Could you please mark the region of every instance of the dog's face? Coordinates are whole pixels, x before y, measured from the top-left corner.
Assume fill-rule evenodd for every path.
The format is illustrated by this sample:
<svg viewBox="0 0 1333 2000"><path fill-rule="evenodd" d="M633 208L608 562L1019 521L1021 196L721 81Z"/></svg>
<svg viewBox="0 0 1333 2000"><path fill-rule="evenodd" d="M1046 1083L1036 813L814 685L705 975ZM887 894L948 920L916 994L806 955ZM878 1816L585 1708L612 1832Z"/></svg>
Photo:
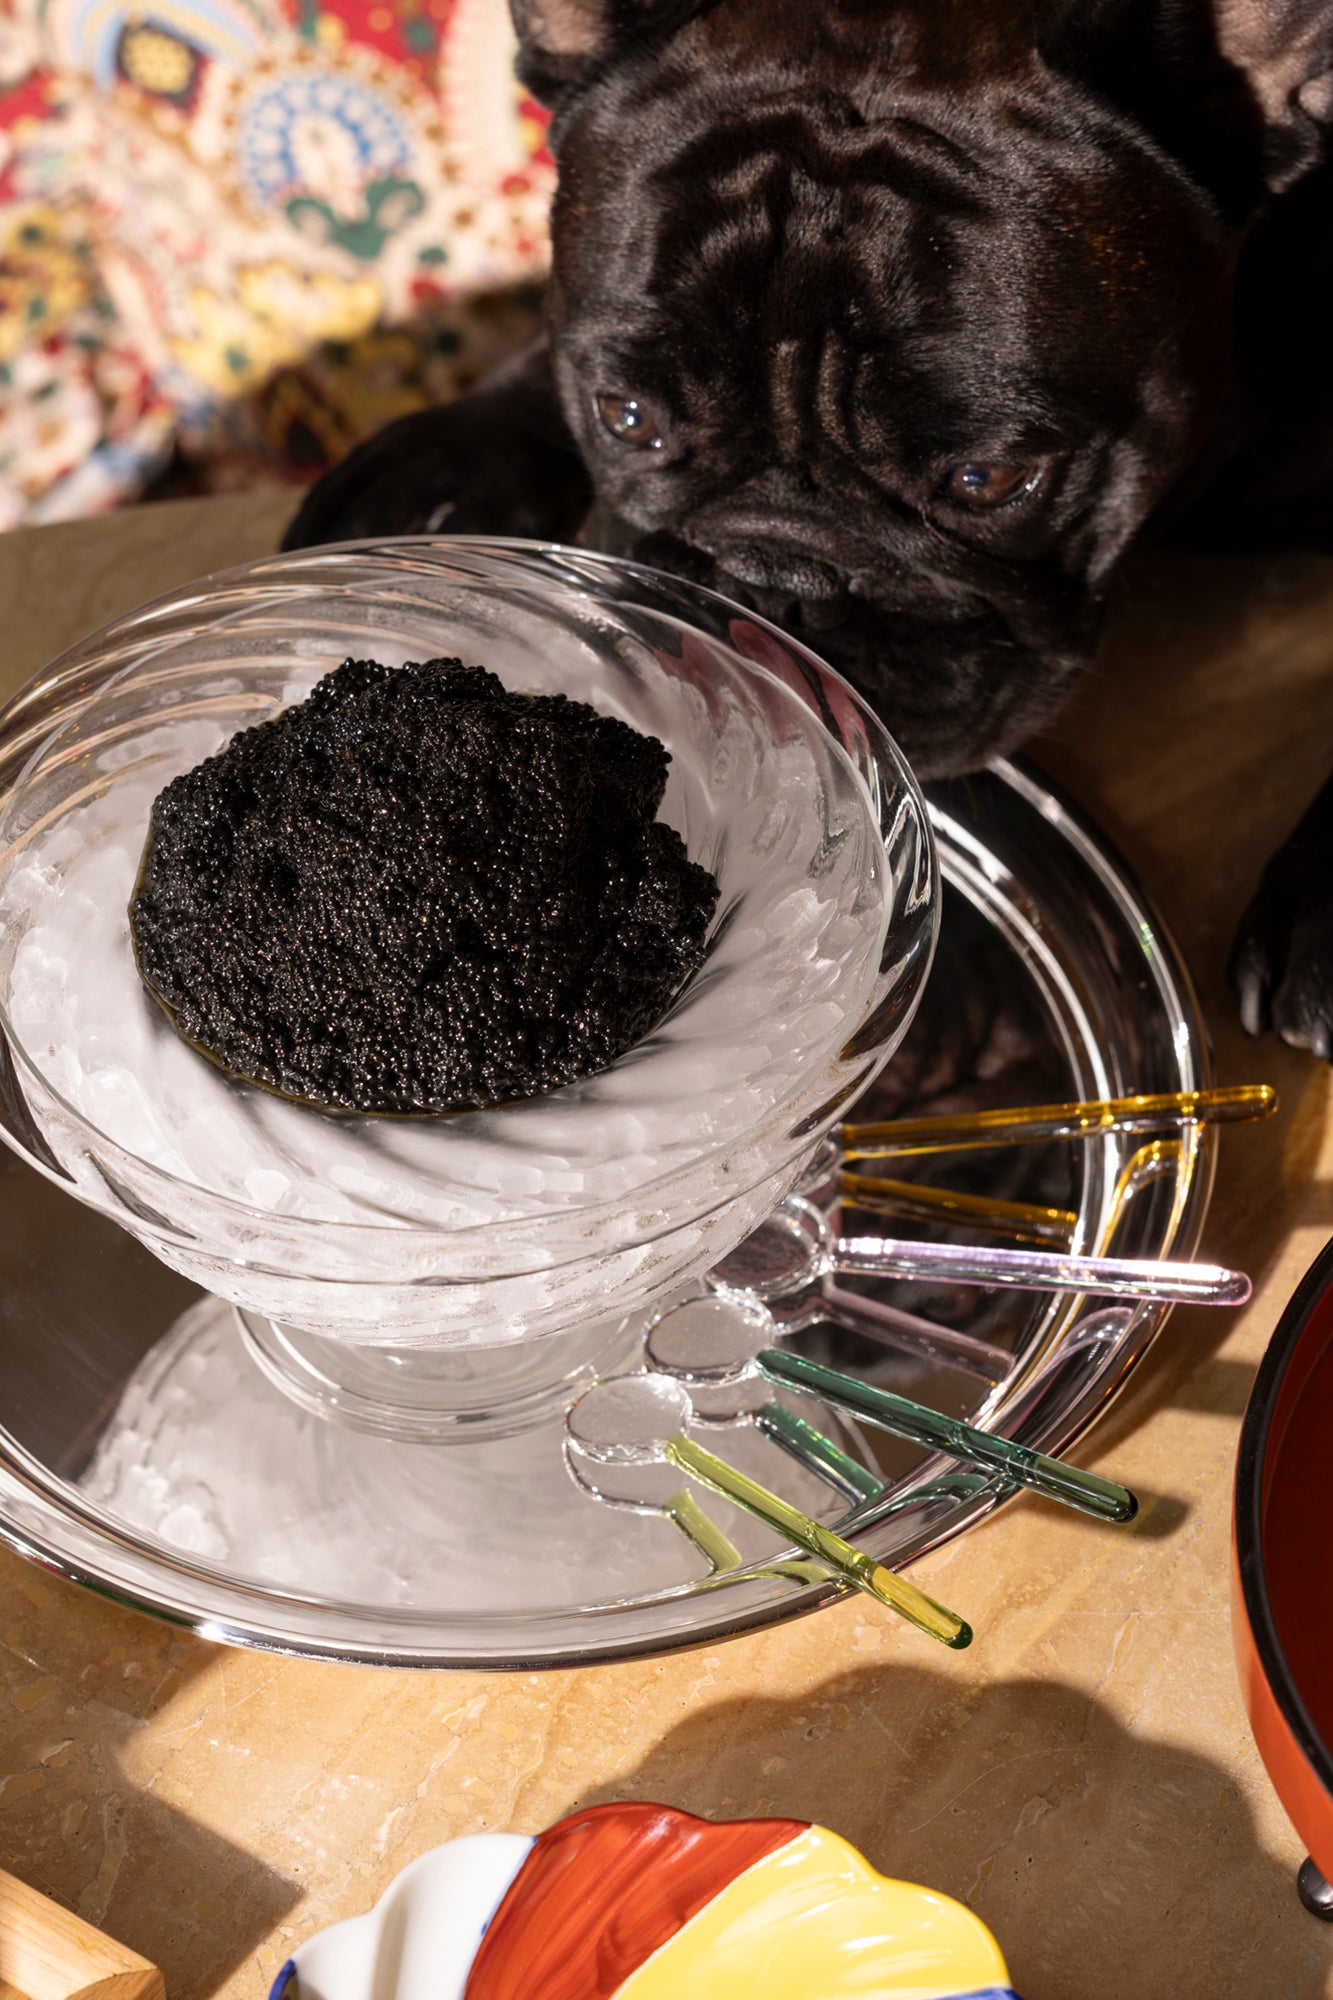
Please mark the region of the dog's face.
<svg viewBox="0 0 1333 2000"><path fill-rule="evenodd" d="M1095 648L1101 596L1114 561L1200 445L1226 388L1235 218L1131 115L1034 47L1028 10L1007 0L722 0L680 5L647 36L570 0L517 0L528 71L556 102L558 183L550 328L561 402L596 484L601 544L712 584L804 636L862 687L923 775L966 768L1018 742L1056 706Z"/></svg>

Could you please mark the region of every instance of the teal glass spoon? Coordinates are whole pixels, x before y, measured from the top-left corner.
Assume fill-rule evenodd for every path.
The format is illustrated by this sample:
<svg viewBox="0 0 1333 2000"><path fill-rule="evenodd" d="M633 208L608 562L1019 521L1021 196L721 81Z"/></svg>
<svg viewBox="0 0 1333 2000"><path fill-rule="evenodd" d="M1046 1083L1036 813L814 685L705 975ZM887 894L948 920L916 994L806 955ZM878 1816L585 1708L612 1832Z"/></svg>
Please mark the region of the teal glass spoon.
<svg viewBox="0 0 1333 2000"><path fill-rule="evenodd" d="M682 1302L656 1317L645 1336L649 1366L685 1386L704 1417L719 1393L732 1398L757 1380L802 1392L909 1441L996 1473L1015 1483L1102 1521L1123 1525L1135 1517L1138 1502L1127 1488L1080 1468L773 1345L776 1327L759 1301L736 1294L716 1294Z"/></svg>

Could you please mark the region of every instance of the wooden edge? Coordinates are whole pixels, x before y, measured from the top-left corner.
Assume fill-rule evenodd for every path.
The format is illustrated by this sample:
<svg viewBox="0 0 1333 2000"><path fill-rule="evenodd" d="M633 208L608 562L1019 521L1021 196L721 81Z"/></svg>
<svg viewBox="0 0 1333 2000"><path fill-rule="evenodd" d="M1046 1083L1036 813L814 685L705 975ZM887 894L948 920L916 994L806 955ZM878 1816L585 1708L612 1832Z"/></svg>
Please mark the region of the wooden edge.
<svg viewBox="0 0 1333 2000"><path fill-rule="evenodd" d="M0 1869L0 2000L140 2000L164 2000L164 1982L158 1968L51 1900Z"/></svg>

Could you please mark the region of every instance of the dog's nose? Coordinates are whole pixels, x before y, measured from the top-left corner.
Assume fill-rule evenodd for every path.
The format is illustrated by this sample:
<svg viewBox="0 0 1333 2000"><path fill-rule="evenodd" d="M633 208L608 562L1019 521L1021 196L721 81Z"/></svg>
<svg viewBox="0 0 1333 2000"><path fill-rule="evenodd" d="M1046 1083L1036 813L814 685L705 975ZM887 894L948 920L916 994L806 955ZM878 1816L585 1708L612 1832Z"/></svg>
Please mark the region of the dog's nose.
<svg viewBox="0 0 1333 2000"><path fill-rule="evenodd" d="M846 581L833 566L800 552L759 543L718 546L714 555L720 569L728 576L754 589L783 595L809 605L841 604L846 594Z"/></svg>

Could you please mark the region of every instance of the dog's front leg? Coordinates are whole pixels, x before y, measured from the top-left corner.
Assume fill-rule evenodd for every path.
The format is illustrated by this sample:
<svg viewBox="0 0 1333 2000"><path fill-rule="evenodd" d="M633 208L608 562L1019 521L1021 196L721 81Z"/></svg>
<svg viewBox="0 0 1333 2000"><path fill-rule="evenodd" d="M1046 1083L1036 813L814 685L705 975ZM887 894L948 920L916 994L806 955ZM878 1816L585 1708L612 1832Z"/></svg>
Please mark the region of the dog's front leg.
<svg viewBox="0 0 1333 2000"><path fill-rule="evenodd" d="M559 409L544 338L530 346L469 393L449 404L397 419L363 442L312 487L283 537L284 550L386 535L442 532L570 541L577 535L591 500L588 477Z"/></svg>
<svg viewBox="0 0 1333 2000"><path fill-rule="evenodd" d="M1255 1036L1271 1028L1291 1045L1306 1048L1323 1059L1333 1055L1333 781L1331 777L1290 838L1267 865L1255 896L1242 918L1228 969L1246 1031Z"/></svg>

